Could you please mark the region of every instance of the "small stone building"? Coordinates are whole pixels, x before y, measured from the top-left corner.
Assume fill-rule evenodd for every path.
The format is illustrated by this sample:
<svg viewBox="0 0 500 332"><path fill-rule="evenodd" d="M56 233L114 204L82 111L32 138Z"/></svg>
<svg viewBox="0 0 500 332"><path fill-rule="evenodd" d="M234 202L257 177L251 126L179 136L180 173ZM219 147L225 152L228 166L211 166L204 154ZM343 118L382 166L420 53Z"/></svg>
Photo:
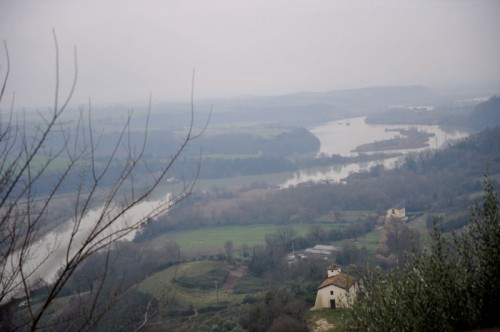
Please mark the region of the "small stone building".
<svg viewBox="0 0 500 332"><path fill-rule="evenodd" d="M317 294L315 304L313 310L329 308L333 309L338 308L351 306L355 298L358 288L357 279L354 277L342 272L340 267L333 265L327 268L327 274L328 278L323 281L317 288Z"/></svg>
<svg viewBox="0 0 500 332"><path fill-rule="evenodd" d="M406 209L403 207L399 208L392 208L387 210L386 219L387 222L389 222L393 219L398 219L404 221L405 221L408 219L406 215Z"/></svg>

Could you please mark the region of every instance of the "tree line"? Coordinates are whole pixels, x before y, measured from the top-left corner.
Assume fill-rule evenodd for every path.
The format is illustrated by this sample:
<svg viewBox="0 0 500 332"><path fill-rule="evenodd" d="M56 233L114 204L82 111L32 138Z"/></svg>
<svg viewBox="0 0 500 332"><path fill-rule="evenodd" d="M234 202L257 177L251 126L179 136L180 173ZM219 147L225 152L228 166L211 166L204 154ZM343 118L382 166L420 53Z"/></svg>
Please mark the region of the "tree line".
<svg viewBox="0 0 500 332"><path fill-rule="evenodd" d="M377 269L370 269L364 277L357 304L351 312L353 320L348 325L370 331L419 331L436 330L445 331L468 330L489 327L498 327L500 323L498 313L500 309L500 213L498 200L490 180L485 180L483 203L472 210L470 227L461 232L446 237L437 227L433 230L431 244L422 254L414 250L409 252L402 266L392 270L386 274Z"/></svg>

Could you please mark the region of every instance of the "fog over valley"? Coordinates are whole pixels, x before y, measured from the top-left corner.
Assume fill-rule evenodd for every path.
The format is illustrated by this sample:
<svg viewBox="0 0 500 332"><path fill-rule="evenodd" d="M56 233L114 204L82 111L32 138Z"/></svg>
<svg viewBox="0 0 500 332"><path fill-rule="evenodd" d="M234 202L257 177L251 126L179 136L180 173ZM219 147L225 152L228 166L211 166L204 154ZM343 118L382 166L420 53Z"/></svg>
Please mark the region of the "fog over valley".
<svg viewBox="0 0 500 332"><path fill-rule="evenodd" d="M0 0L0 149L0 331L250 331L475 331L500 328L500 224L498 195L500 167L500 2L489 0L356 1L298 0L185 0L73 0L16 1Z"/></svg>

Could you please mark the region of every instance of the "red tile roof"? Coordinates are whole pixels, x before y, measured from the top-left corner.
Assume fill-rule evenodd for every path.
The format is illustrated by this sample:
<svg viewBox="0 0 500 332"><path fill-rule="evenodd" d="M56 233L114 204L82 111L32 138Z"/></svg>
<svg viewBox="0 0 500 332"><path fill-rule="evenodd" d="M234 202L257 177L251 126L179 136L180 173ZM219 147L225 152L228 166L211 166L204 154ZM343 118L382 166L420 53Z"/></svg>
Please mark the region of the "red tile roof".
<svg viewBox="0 0 500 332"><path fill-rule="evenodd" d="M326 279L319 285L317 289L320 289L326 287L330 285L333 285L344 289L347 290L353 286L356 282L357 281L355 277L348 275L344 273L340 273L338 274L330 277Z"/></svg>

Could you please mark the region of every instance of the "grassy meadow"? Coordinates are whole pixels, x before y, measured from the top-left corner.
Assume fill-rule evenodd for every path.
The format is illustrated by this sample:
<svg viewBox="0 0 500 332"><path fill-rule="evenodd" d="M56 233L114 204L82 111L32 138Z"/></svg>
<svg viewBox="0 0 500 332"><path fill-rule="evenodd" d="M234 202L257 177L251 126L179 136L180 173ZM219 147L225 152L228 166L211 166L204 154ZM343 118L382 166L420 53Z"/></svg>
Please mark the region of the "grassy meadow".
<svg viewBox="0 0 500 332"><path fill-rule="evenodd" d="M243 244L250 246L260 245L265 243L266 234L273 233L280 227L291 227L300 235L304 236L310 231L311 227L320 226L326 231L337 228L343 229L347 225L343 223L319 223L315 224L281 225L265 224L234 226L218 226L187 231L171 232L166 233L157 237L152 240L153 245L159 245L165 242L174 241L180 245L182 252L217 252L224 253L224 244L228 241L232 241L235 250L240 249ZM359 243L373 245L378 242L378 232L372 232L358 239Z"/></svg>
<svg viewBox="0 0 500 332"><path fill-rule="evenodd" d="M224 289L224 282L227 275L230 271L230 267L228 263L224 261L215 261L205 260L184 263L168 268L153 274L137 285L137 290L150 294L156 298L161 303L167 299L173 302L178 307L186 307L190 305L195 309L222 304L240 304L246 294L235 294L232 289Z"/></svg>

